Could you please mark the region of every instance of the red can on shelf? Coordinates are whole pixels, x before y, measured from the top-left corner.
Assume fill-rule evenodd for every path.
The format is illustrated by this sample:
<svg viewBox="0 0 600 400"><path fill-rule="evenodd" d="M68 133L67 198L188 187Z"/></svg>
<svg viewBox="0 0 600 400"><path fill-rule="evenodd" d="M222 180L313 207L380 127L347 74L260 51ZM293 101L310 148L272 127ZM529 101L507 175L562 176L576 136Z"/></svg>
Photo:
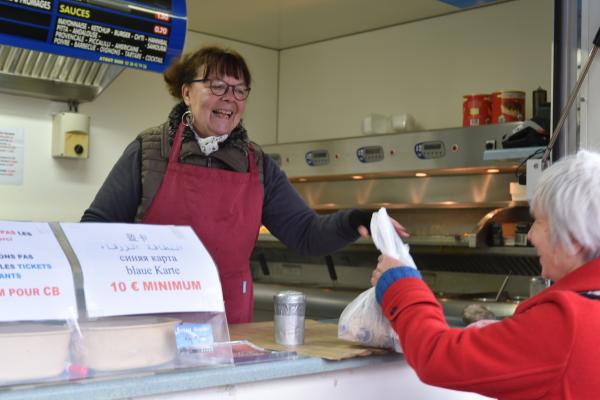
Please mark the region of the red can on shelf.
<svg viewBox="0 0 600 400"><path fill-rule="evenodd" d="M525 118L525 92L519 91L498 91L491 94L491 119L492 123L501 123L519 121L523 121Z"/></svg>
<svg viewBox="0 0 600 400"><path fill-rule="evenodd" d="M476 94L472 95L463 95L463 126L468 127L489 124L491 120L491 102L489 94Z"/></svg>

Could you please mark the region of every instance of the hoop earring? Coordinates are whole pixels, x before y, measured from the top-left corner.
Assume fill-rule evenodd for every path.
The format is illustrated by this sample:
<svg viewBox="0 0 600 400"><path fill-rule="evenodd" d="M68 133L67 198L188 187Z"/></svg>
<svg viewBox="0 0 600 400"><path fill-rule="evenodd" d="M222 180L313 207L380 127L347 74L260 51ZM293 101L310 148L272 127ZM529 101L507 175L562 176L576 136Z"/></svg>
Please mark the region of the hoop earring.
<svg viewBox="0 0 600 400"><path fill-rule="evenodd" d="M194 120L194 117L190 110L187 110L187 111L183 113L181 120L184 125L191 128L193 124Z"/></svg>

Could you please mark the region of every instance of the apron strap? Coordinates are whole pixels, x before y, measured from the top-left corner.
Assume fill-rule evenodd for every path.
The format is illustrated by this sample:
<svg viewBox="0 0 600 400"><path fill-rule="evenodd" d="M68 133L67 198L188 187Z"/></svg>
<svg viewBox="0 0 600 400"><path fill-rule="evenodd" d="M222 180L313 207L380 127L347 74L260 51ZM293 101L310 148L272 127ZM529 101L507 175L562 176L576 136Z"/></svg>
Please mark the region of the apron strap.
<svg viewBox="0 0 600 400"><path fill-rule="evenodd" d="M248 154L249 170L250 173L254 173L257 171L257 167L254 154L254 150L253 146L250 142L248 145L248 150L249 150Z"/></svg>
<svg viewBox="0 0 600 400"><path fill-rule="evenodd" d="M181 147L183 135L183 131L185 127L184 122L180 122L175 135L169 155L169 163L173 162L177 162L179 158Z"/></svg>

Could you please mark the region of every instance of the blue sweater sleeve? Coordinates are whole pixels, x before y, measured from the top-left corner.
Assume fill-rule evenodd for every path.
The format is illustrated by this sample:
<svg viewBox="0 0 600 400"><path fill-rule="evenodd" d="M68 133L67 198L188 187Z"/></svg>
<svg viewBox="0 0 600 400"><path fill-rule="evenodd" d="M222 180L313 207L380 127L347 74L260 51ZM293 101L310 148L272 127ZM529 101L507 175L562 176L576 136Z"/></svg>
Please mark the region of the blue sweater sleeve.
<svg viewBox="0 0 600 400"><path fill-rule="evenodd" d="M357 239L359 235L356 229L351 226L350 217L353 210L345 210L326 215L319 215L306 204L289 181L286 175L266 153L264 159L264 197L262 221L272 234L288 247L299 254L316 256L329 254L338 250Z"/></svg>
<svg viewBox="0 0 600 400"><path fill-rule="evenodd" d="M134 140L125 150L112 169L96 195L91 205L84 213L80 222L120 222L127 223L134 222L141 195L140 161L141 145L138 140Z"/></svg>
<svg viewBox="0 0 600 400"><path fill-rule="evenodd" d="M420 272L416 269L411 267L397 267L389 269L382 274L379 279L376 286L376 298L379 305L385 292L389 287L391 285L399 279L408 278L408 277L422 279Z"/></svg>

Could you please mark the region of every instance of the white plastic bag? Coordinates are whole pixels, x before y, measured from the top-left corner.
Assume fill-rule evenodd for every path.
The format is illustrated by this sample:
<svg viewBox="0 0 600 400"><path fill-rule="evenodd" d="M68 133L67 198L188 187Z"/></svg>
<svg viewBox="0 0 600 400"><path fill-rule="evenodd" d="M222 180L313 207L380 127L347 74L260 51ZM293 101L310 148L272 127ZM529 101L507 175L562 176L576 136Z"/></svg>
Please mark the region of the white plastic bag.
<svg viewBox="0 0 600 400"><path fill-rule="evenodd" d="M386 209L382 207L378 211L373 213L370 226L372 240L377 249L383 254L394 258L401 261L402 266L406 266L416 268L416 265L409 252L409 245L404 243L396 231L388 214Z"/></svg>
<svg viewBox="0 0 600 400"><path fill-rule="evenodd" d="M338 337L350 341L373 347L393 349L397 352L403 352L398 336L385 316L376 300L375 288L370 288L362 293L343 310L338 323ZM401 261L402 265L417 268L409 252L409 246L404 244L394 228L385 208L381 208L378 212L373 213L370 226L372 239L376 247L381 253L395 258Z"/></svg>
<svg viewBox="0 0 600 400"><path fill-rule="evenodd" d="M376 301L375 288L372 287L362 293L349 304L344 309L339 319L338 328L338 337L342 339L372 347L385 348L392 349L397 352L402 352L402 350L398 336L383 313L380 306Z"/></svg>

